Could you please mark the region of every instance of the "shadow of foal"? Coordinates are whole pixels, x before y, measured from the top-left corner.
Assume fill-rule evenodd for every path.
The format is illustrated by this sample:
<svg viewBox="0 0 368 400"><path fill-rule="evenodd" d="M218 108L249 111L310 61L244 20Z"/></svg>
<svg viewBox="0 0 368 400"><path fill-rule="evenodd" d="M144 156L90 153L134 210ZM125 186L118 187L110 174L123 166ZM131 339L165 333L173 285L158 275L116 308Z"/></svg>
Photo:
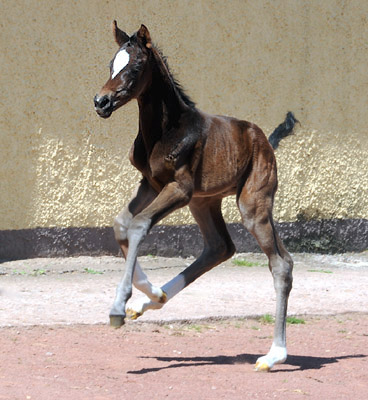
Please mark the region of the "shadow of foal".
<svg viewBox="0 0 368 400"><path fill-rule="evenodd" d="M160 308L184 288L200 276L233 255L235 248L226 227L221 211L222 198L236 194L236 200L244 225L255 237L268 258L276 292L276 311L274 340L269 353L256 361L256 370L269 370L275 364L284 362L287 358L285 323L288 298L292 285L292 260L275 230L272 215L273 202L277 186L276 161L272 146L276 148L280 140L292 132L296 120L291 113L270 137L271 145L260 128L252 123L225 116L210 115L200 111L185 93L171 74L165 58L153 44L148 29L143 25L131 36L120 30L114 20L112 27L118 50L110 64L110 77L94 99L95 109L100 118L108 118L115 111L132 99L136 99L139 107L139 131L130 152L130 161L142 174L142 179L127 207L116 217L114 225L115 236L126 259L124 276L117 288L115 300L110 313L110 324L116 327L123 325L126 316L136 319L147 310ZM204 240L204 248L201 256L186 269L161 288L152 285L137 261L138 247L153 225L174 211L187 205L199 226ZM126 310L126 304L132 293L132 284L147 296Z"/></svg>
<svg viewBox="0 0 368 400"><path fill-rule="evenodd" d="M161 367L145 368L138 370L131 370L126 373L139 375L143 374L155 372L166 369L192 367L198 367L208 365L223 365L246 364L254 364L259 357L259 355L253 354L240 354L235 356L225 356L221 355L212 357L139 357L145 359L154 359L160 362L170 363L170 365L166 365ZM278 372L286 372L310 370L319 370L327 365L337 363L343 360L349 359L366 358L368 357L367 355L360 354L358 355L347 355L336 357L323 357L299 356L289 355L285 365L296 367L292 369L279 369Z"/></svg>

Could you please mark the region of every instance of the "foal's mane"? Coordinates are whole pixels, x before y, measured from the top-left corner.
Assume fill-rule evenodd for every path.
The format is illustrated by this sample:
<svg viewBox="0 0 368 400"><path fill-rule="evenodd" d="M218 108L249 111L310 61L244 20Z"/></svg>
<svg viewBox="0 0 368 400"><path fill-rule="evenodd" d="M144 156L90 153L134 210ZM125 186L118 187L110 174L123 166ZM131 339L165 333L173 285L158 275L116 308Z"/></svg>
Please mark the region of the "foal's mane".
<svg viewBox="0 0 368 400"><path fill-rule="evenodd" d="M185 92L185 91L181 85L175 77L171 71L167 61L167 57L163 55L163 54L160 48L155 45L154 44L153 49L153 50L158 56L164 65L165 68L169 78L174 87L174 89L181 99L187 106L191 108L195 108L196 104L191 99Z"/></svg>

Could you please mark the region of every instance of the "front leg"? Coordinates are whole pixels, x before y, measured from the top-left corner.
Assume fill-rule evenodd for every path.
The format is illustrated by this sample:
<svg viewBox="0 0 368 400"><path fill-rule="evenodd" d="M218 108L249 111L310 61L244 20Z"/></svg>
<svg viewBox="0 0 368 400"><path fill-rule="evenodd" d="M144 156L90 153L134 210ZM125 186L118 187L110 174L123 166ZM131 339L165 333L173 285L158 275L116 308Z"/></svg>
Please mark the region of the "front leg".
<svg viewBox="0 0 368 400"><path fill-rule="evenodd" d="M141 219L134 217L131 222L127 234L127 238L129 245L126 257L125 270L123 278L119 284L116 291L116 295L113 306L110 312L110 324L115 327L119 327L123 325L126 314L125 309L126 303L132 294L132 285L135 267L137 260L138 247L140 243L146 235L150 227L150 223L149 219Z"/></svg>
<svg viewBox="0 0 368 400"><path fill-rule="evenodd" d="M133 218L153 201L157 197L157 193L149 184L147 180L143 178L139 185L138 185L128 206L120 212L114 221L114 228L115 238L119 244L125 258L127 258L129 245L128 236L128 229ZM113 326L120 326L123 324L125 312L122 310L113 307L110 314L110 321ZM143 273L140 266L137 261L135 277L134 278L137 282L137 286L146 293L149 289L149 282L145 283ZM130 297L128 292L125 296ZM119 293L123 291L122 289Z"/></svg>
<svg viewBox="0 0 368 400"><path fill-rule="evenodd" d="M166 185L159 194L146 208L131 219L127 232L127 241L130 245L127 249L125 271L124 277L117 288L115 300L112 308L110 312L110 322L112 326L119 327L124 324L124 319L126 315L125 310L126 304L132 293L132 283L137 259L138 247L152 226L171 212L188 204L191 197L191 185L180 183L174 181Z"/></svg>
<svg viewBox="0 0 368 400"><path fill-rule="evenodd" d="M130 208L129 206L121 212L116 218L114 224L115 237L120 245L122 251L125 259L127 256L129 247L127 234L129 226L133 218L133 214L130 212ZM148 279L137 260L134 270L133 283L136 288L141 291L149 297L152 301L157 302L162 302L163 296L164 296L163 291L159 288L151 284ZM147 199L146 195L144 199Z"/></svg>

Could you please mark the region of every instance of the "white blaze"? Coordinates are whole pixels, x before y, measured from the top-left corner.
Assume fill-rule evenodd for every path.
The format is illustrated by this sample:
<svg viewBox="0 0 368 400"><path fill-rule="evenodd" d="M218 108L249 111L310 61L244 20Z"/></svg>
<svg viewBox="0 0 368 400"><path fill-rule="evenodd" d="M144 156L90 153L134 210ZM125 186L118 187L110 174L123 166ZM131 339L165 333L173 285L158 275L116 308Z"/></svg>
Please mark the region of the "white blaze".
<svg viewBox="0 0 368 400"><path fill-rule="evenodd" d="M126 50L120 50L115 57L113 64L112 80L129 62L129 55Z"/></svg>

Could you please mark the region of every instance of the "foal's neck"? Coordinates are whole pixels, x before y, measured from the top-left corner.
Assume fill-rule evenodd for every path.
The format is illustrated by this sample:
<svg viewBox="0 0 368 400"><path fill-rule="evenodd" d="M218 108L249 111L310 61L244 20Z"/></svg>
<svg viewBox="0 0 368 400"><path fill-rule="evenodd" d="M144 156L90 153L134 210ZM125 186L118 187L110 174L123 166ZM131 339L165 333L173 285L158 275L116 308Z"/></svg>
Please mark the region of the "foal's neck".
<svg viewBox="0 0 368 400"><path fill-rule="evenodd" d="M190 108L183 100L175 85L174 81L164 62L156 49L152 48L151 65L152 74L151 83L142 95L138 98L139 110L140 129L145 143L147 152L150 153L155 143L180 125L180 117Z"/></svg>

